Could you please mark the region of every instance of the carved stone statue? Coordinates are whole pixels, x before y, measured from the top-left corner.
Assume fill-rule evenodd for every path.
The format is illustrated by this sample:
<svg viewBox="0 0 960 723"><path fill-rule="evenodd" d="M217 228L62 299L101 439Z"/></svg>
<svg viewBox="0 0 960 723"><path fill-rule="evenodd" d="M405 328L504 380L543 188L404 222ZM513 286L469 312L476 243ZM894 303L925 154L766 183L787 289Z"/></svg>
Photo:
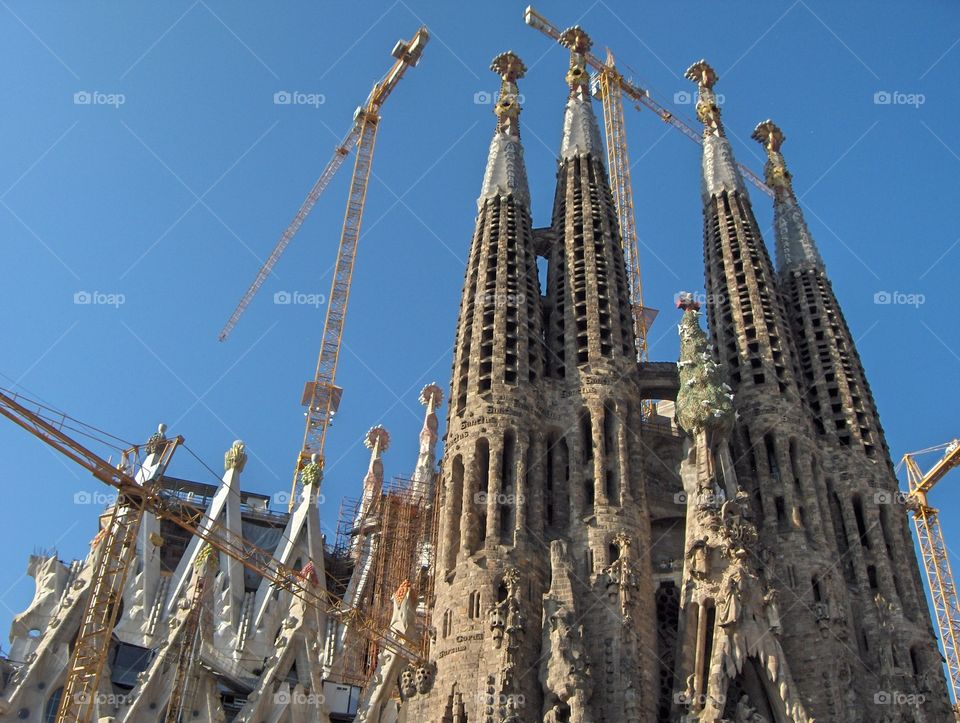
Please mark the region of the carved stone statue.
<svg viewBox="0 0 960 723"><path fill-rule="evenodd" d="M632 539L625 532L619 532L612 541L619 551L618 557L603 570L609 581L608 586L614 595L619 597L621 613L625 624L631 620L630 609L637 586L636 575L632 554Z"/></svg>
<svg viewBox="0 0 960 723"><path fill-rule="evenodd" d="M380 652L375 673L364 692L359 705L356 719L357 723L381 723L385 708L390 699L402 667L406 661L395 652L386 648ZM415 617L415 607L412 597L409 581L404 581L394 595L392 616L390 626L391 631L401 635L406 634L413 624Z"/></svg>
<svg viewBox="0 0 960 723"><path fill-rule="evenodd" d="M757 710L750 704L749 697L744 693L740 698L736 706L734 717L734 723L758 723L765 722L766 718L757 712Z"/></svg>
<svg viewBox="0 0 960 723"><path fill-rule="evenodd" d="M721 590L721 595L717 603L717 624L721 626L729 626L734 624L741 618L743 603L742 597L743 593L742 587L743 571L739 565L735 564L729 568L724 578Z"/></svg>
<svg viewBox="0 0 960 723"><path fill-rule="evenodd" d="M494 642L495 648L499 649L501 647L504 635L504 630L506 626L505 614L506 600L492 603L488 613L488 623L492 638Z"/></svg>
<svg viewBox="0 0 960 723"><path fill-rule="evenodd" d="M582 626L578 625L572 593L570 565L564 542L555 540L551 545L551 588L544 596L541 660L539 676L544 694L543 722L594 723L587 703L593 691L590 669L583 639Z"/></svg>

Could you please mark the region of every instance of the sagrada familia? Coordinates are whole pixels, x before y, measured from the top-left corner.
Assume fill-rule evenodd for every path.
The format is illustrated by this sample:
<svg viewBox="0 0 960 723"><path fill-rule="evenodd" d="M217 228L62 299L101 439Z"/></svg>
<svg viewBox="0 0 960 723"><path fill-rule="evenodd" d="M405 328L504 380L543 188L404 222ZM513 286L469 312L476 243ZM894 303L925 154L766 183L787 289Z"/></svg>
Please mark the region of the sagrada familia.
<svg viewBox="0 0 960 723"><path fill-rule="evenodd" d="M752 133L767 152L766 183L774 191L775 265L768 252L725 132L714 90L718 74L703 60L685 73L699 90L696 111L703 126L702 189L707 336L693 295L679 298L680 361L637 362L634 318L620 234L585 62L591 39L576 26L562 35L571 57L550 226L534 228L521 139L518 83L527 69L512 51L496 56L491 67L501 78L494 132L480 190L456 333L442 460L437 461L439 387L424 389L425 414L418 463L405 494L428 522L410 550L398 550L377 499L384 494L382 457L390 440L378 427L367 438L372 456L348 551L350 575L339 595L355 606L386 598L392 631L425 640L422 658L409 661L386 647L371 654L364 632L345 625L147 516L98 705L101 721L163 721L176 702L180 721L275 723L358 720L368 723L545 723L949 721L953 714L904 510L895 503L898 485L870 387L820 254L803 218L781 150L785 134L768 119ZM38 595L12 626L10 659L4 663L0 721L52 721L89 579L89 559L68 564L40 554L29 562ZM289 514L270 512L264 497L240 490L245 450L240 442L228 451L220 487L169 480L216 521L239 531L321 586L333 562L319 530L316 477L305 476L305 493ZM376 556L385 550L406 566L399 590L375 591ZM179 689L170 671L185 645L194 646L196 663ZM337 676L347 658L360 658L371 674L362 687ZM200 588L213 595L204 615L192 616L188 601ZM547 261L546 290L539 287L539 258Z"/></svg>

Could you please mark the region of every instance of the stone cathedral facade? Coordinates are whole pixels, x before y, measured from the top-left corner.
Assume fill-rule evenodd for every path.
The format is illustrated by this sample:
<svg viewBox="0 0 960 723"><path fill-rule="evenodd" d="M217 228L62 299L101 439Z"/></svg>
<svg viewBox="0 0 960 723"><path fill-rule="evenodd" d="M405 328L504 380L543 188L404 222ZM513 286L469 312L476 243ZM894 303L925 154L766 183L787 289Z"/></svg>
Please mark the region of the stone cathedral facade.
<svg viewBox="0 0 960 723"><path fill-rule="evenodd" d="M534 228L521 141L517 83L526 69L514 53L500 54L491 65L502 81L460 306L440 492L429 686L408 687L401 709L406 720L450 723L704 721L945 721L952 718L942 667L903 507L893 504L898 487L868 382L819 254L802 216L781 151L783 132L767 120L752 135L767 151L766 179L775 196L776 266L769 256L722 124L713 89L718 75L702 60L686 71L699 90L697 114L704 127L702 186L707 335L693 298L682 298L680 364L637 363L625 263L584 57L591 40L573 27L560 40L571 52L551 225ZM537 257L548 261L546 290L538 284Z"/></svg>

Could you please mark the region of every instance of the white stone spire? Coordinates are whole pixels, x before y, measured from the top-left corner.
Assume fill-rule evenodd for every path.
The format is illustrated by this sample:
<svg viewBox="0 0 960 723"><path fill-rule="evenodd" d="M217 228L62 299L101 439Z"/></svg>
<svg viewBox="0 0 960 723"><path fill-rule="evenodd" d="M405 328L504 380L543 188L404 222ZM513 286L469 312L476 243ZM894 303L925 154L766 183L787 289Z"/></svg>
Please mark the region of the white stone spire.
<svg viewBox="0 0 960 723"><path fill-rule="evenodd" d="M593 111L589 85L590 80L586 65L585 55L590 49L592 42L588 35L578 25L565 30L559 38L559 43L570 50L570 66L565 79L571 89L565 110L560 155L562 159L569 159L579 155L598 154L602 157L604 150L599 131L599 127Z"/></svg>
<svg viewBox="0 0 960 723"><path fill-rule="evenodd" d="M368 431L364 441L365 446L371 450L371 454L367 473L364 479L362 497L358 508L356 520L357 525L363 524L382 492L384 476L384 471L382 455L389 447L390 441L390 435L382 425L377 425Z"/></svg>
<svg viewBox="0 0 960 723"><path fill-rule="evenodd" d="M482 187L477 206L481 208L486 200L497 195L512 195L520 203L529 205L530 196L519 130L519 115L521 108L516 80L524 75L526 68L518 56L510 51L497 55L490 68L501 77L501 86L494 112L498 117L497 127L491 143Z"/></svg>
<svg viewBox="0 0 960 723"><path fill-rule="evenodd" d="M774 191L774 223L776 234L776 246L777 268L780 273L792 270L823 269L824 265L814 240L807 226L792 186L792 179L780 150L785 137L780 128L769 119L757 125L751 136L765 147L768 157L765 167L766 184Z"/></svg>
<svg viewBox="0 0 960 723"><path fill-rule="evenodd" d="M720 111L713 88L719 76L705 60L700 60L686 71L685 77L698 84L697 116L704 125L702 168L702 198L705 203L713 196L726 191L730 193L737 191L747 198L744 182L735 161L731 146L725 135L720 116Z"/></svg>
<svg viewBox="0 0 960 723"><path fill-rule="evenodd" d="M424 387L420 395L420 401L426 409L422 428L419 439L419 452L416 466L413 475L412 482L416 492L421 495L424 501L428 502L432 500L434 490L438 422L436 411L442 401L443 393L439 386L434 382Z"/></svg>

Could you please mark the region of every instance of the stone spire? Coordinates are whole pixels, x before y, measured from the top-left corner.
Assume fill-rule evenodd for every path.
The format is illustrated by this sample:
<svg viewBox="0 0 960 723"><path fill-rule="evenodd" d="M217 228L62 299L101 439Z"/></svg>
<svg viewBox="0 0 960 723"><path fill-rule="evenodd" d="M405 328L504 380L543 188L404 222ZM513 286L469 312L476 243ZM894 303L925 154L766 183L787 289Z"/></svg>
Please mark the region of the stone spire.
<svg viewBox="0 0 960 723"><path fill-rule="evenodd" d="M929 671L940 671L940 661L935 642L929 636L930 623L905 516L886 503L898 495L898 484L876 406L856 345L818 251L806 225L781 150L785 134L770 119L758 124L752 136L767 149L766 183L773 189L778 267L777 289L789 314L790 333L803 382L801 388L814 432L813 477L825 479L815 499L809 499L808 510L825 499L825 533L836 554L834 562L815 572L824 589L814 608L820 630L841 629L849 608L854 630L842 632L862 641L860 649L872 651L868 657L842 665L838 679L842 696L860 701L859 710L869 710L875 690L893 686L944 690ZM946 721L948 714L930 709L946 697L931 692L924 715ZM910 658L911 666L899 667L895 661ZM862 669L869 674L851 675L846 671Z"/></svg>
<svg viewBox="0 0 960 723"><path fill-rule="evenodd" d="M501 77L501 85L494 112L497 117L497 126L491 144L478 206L482 207L485 200L498 195L512 195L517 202L529 206L529 192L519 128L520 97L516 81L524 76L526 69L521 59L510 50L495 57L490 68Z"/></svg>
<svg viewBox="0 0 960 723"><path fill-rule="evenodd" d="M501 89L494 111L497 117L497 127L492 141L481 192L459 315L452 391L450 396L452 413L464 413L471 395L488 395L504 387L535 380L542 373L543 363L542 311L526 174L519 134L519 99L516 81L526 71L522 62L512 51L497 55L491 66L501 77Z"/></svg>
<svg viewBox="0 0 960 723"><path fill-rule="evenodd" d="M697 115L704 125L702 194L704 203L707 310L716 360L727 367L731 386L737 391L743 381L762 389L771 388L790 397L797 394L784 310L776 290L776 275L720 119L720 113L713 88L719 76L702 59L686 70L686 77L697 83L699 88Z"/></svg>
<svg viewBox="0 0 960 723"><path fill-rule="evenodd" d="M586 67L585 55L593 45L590 37L578 25L565 30L559 39L559 43L570 50L570 63L566 78L570 91L565 111L560 155L564 160L582 154L602 155L603 149L596 118L593 112L590 91L590 77Z"/></svg>
<svg viewBox="0 0 960 723"><path fill-rule="evenodd" d="M362 521L369 513L382 491L384 476L382 454L389 448L390 440L389 432L381 425L377 425L369 430L364 441L364 445L371 450L371 454L367 473L364 479L362 499L358 510L357 517L358 522Z"/></svg>
<svg viewBox="0 0 960 723"><path fill-rule="evenodd" d="M420 395L420 403L426 408L424 420L419 439L420 444L418 457L412 480L414 485L427 503L432 501L434 489L438 422L436 411L443 399L443 392L435 382L424 387Z"/></svg>
<svg viewBox="0 0 960 723"><path fill-rule="evenodd" d="M725 190L729 192L737 191L746 196L743 180L735 161L729 141L726 137L721 120L721 114L713 88L719 77L710 65L703 59L689 67L684 76L698 85L698 98L696 109L698 119L704 124L702 194L705 201L712 195Z"/></svg>
<svg viewBox="0 0 960 723"><path fill-rule="evenodd" d="M801 370L792 342L791 325L776 274L723 129L714 88L718 76L703 60L686 73L701 88L696 112L704 126L703 179L705 287L714 359L724 366L734 393L733 406L737 419L727 444L709 445L718 455L718 469L712 474L702 439L697 459L708 462L696 475L701 479L724 477L728 503L740 493L725 481L733 471L749 497L761 549L777 551L764 561L763 572L773 589L788 599L798 594L790 580L820 580L835 566L836 554L829 547L829 529L822 500L829 499L823 476L813 472L817 450L813 437L813 425L802 400ZM839 611L819 620L809 607L797 605L784 609L782 645L794 670L815 670L819 660L829 656L844 664L853 664L841 637L850 633ZM841 719L836 713L843 704L844 686L836 681L804 676L799 679L800 694L808 714L819 719ZM812 651L808 641L820 639L820 646ZM835 610L844 608L840 589Z"/></svg>
<svg viewBox="0 0 960 723"><path fill-rule="evenodd" d="M788 271L812 268L823 269L823 262L807 226L792 186L792 177L787 169L780 149L785 138L780 128L769 119L756 126L751 137L766 148L768 158L765 168L765 181L774 192L774 224L776 231L776 251L778 271L782 274Z"/></svg>
<svg viewBox="0 0 960 723"><path fill-rule="evenodd" d="M565 79L570 89L565 108L552 225L559 241L549 251L547 337L551 377L566 377L571 370L601 363L633 365L635 342L628 283L617 214L605 164L605 155L591 101L585 57L591 46L591 39L580 27L572 27L562 33L558 41L570 50L570 60Z"/></svg>

